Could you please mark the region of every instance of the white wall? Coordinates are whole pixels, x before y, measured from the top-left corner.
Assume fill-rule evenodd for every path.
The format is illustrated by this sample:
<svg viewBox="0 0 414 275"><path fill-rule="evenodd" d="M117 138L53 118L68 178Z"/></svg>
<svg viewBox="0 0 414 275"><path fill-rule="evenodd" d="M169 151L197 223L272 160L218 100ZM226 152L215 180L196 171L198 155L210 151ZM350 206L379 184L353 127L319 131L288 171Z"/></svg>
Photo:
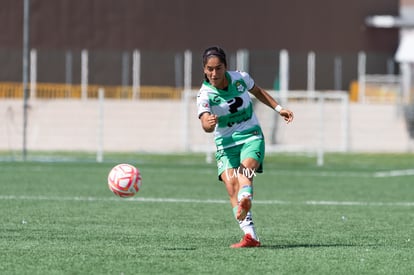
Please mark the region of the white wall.
<svg viewBox="0 0 414 275"><path fill-rule="evenodd" d="M165 100L135 101L106 100L104 104L104 131L103 146L105 151L179 152L185 150L185 112L184 108L188 108L189 118L188 138L195 149L213 149L212 136L203 132L197 117L195 104L185 107L182 102ZM98 146L99 120L99 104L97 100L46 100L48 101L37 100L30 102L27 145L29 150L67 150L96 151ZM383 152L406 152L410 142L403 117L398 114L395 105L354 104L349 105L349 147L350 151ZM288 107L295 112L295 121L288 125L280 122L277 135L278 145L288 148L290 146L314 147L320 144L319 119L321 114L314 103L290 102ZM23 105L21 100L0 100L0 150L22 150L22 115ZM342 143L339 105L327 103L324 106L325 135L323 141L326 150L341 150ZM260 104L255 107L270 146L270 130L274 111Z"/></svg>

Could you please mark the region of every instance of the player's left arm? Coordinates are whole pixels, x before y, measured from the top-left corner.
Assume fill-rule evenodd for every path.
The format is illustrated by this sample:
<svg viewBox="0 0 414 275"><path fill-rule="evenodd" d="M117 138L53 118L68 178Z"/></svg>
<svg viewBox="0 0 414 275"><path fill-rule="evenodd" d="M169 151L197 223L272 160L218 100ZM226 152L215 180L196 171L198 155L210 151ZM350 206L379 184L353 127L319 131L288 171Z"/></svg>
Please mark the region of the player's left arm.
<svg viewBox="0 0 414 275"><path fill-rule="evenodd" d="M248 91L253 94L259 101L273 109L277 110L284 118L287 123L289 123L294 120L293 119L294 117L293 112L280 106L276 99L273 98L267 91L260 87L256 85L254 85L252 89ZM277 109L282 108L279 110Z"/></svg>

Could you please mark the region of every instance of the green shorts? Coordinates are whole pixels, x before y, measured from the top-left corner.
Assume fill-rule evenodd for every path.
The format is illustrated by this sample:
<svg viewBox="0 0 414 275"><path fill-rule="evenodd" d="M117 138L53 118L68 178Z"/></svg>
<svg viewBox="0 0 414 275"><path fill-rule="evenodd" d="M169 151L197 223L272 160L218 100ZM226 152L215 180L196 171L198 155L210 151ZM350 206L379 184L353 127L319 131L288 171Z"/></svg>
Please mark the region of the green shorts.
<svg viewBox="0 0 414 275"><path fill-rule="evenodd" d="M263 162L265 151L265 143L264 139L257 139L243 144L228 148L216 151L216 158L218 170L218 177L221 181L221 174L226 170L230 168L235 168L239 167L242 161L247 158L252 158L256 160L260 163L260 167L254 172L263 173Z"/></svg>

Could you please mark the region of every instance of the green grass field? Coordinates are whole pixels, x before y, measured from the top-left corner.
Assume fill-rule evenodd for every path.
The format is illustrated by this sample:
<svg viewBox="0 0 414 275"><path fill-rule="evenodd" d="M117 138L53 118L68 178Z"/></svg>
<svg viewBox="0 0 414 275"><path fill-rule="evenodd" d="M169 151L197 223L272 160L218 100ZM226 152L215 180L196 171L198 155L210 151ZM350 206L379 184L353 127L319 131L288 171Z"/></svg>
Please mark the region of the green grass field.
<svg viewBox="0 0 414 275"><path fill-rule="evenodd" d="M250 249L230 249L229 245L240 240L242 234L232 214L225 189L216 179L215 164L206 164L204 155L107 154L103 163L94 162L93 157L69 154L64 156L50 156L40 159L31 156L30 161L11 161L4 157L0 164L0 274L405 274L414 274L414 154L327 154L324 167L318 167L314 157L295 155L268 155L265 164L265 173L255 178L255 198L252 211L257 230L263 247ZM131 163L141 170L143 178L142 190L132 199L121 199L114 196L107 187L106 178L111 167L121 162Z"/></svg>

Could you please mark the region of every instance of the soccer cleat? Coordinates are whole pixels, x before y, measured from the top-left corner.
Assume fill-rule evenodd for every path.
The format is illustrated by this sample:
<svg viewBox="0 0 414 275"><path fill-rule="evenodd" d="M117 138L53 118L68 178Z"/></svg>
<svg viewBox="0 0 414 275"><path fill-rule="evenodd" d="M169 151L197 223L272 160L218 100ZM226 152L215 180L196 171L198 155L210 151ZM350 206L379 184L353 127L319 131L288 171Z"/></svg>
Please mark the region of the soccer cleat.
<svg viewBox="0 0 414 275"><path fill-rule="evenodd" d="M253 239L254 238L250 235L252 234L245 234L243 238L239 243L234 243L236 244L231 245L231 248L241 248L254 247L258 247L262 244L257 240Z"/></svg>
<svg viewBox="0 0 414 275"><path fill-rule="evenodd" d="M236 219L240 221L244 220L246 218L247 214L250 210L251 206L251 198L249 197L244 197L240 200L236 214Z"/></svg>

